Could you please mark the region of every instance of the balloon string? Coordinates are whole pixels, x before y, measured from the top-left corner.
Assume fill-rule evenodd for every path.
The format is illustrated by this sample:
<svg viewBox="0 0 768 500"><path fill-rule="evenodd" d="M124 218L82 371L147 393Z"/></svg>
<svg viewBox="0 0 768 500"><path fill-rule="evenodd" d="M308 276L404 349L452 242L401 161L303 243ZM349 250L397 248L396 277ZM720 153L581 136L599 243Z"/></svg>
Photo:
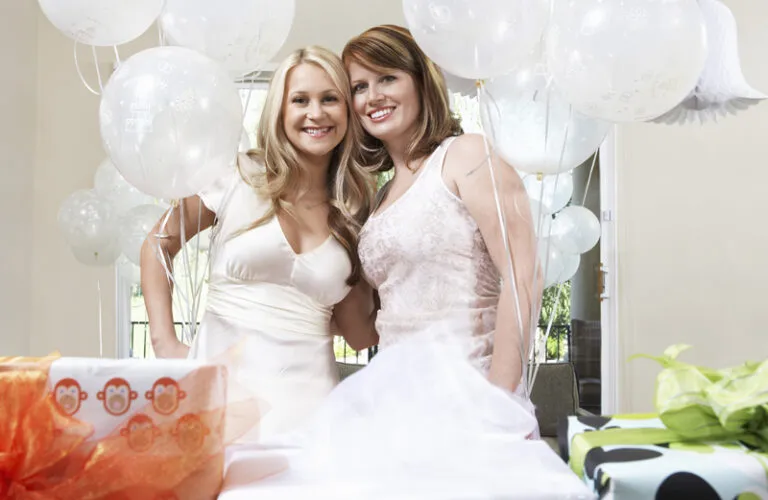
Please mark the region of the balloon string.
<svg viewBox="0 0 768 500"><path fill-rule="evenodd" d="M196 320L195 313L196 309L197 293L190 258L190 251L186 232L185 207L184 203L180 203L178 209L179 209L180 231L182 260L182 264L187 278L187 284L191 295L190 300L187 304L187 310L181 313L187 312L186 317L188 324L182 333L183 340L190 345L196 332Z"/></svg>
<svg viewBox="0 0 768 500"><path fill-rule="evenodd" d="M524 345L521 341L521 355L523 359L523 383L529 396L539 367L535 364L535 340L537 336L539 304L532 302L530 310L530 337L533 341L527 353L524 349ZM542 183L540 191L538 216L535 224L538 241L542 238L546 238L546 245L543 266L541 272L543 279L549 266L551 243L550 238L552 228L550 224L547 228L548 234L542 236L543 220L549 215L544 212L543 196L544 192L544 184ZM498 104L484 85L482 87L483 95L486 99L480 99L481 83L478 83L478 97L481 113L485 104L485 112L489 119L491 137L495 135L490 118L490 105L493 105L498 115L501 114ZM537 276L539 275L540 254L537 243L537 250L534 257L533 286L533 297L538 296ZM547 92L546 100L547 112L547 122L544 135L545 147L548 147L549 131L549 108L551 107L550 92ZM569 133L570 117L569 116L559 160L559 165L563 164L565 149ZM545 343L551 329L551 320L544 336ZM560 173L558 168L554 188L556 189L559 181ZM542 293L544 283L542 280Z"/></svg>
<svg viewBox="0 0 768 500"><path fill-rule="evenodd" d="M100 284L100 279L97 279L97 289L98 311L98 324L99 346L99 357L103 359L103 341L104 337L103 332L103 309L102 294Z"/></svg>
<svg viewBox="0 0 768 500"><path fill-rule="evenodd" d="M160 22L158 20L157 24L158 38L158 42L159 46L166 46L167 43L166 38L164 31Z"/></svg>
<svg viewBox="0 0 768 500"><path fill-rule="evenodd" d="M189 310L189 303L187 297L178 285L173 273L171 258L169 253L164 251L159 242L156 242L153 248L157 258L160 260L168 282L169 287L173 293L176 292ZM153 236L157 239L167 238L166 228L173 211L179 208L178 203L173 202L170 209L166 213L157 233Z"/></svg>
<svg viewBox="0 0 768 500"><path fill-rule="evenodd" d="M525 351L525 336L529 333L524 331L521 310L519 292L514 271L513 258L507 230L506 214L503 205L496 176L494 164L487 134L483 134L485 151L493 190L495 204L506 256L509 275L509 284L515 303L515 310L519 336L520 357L521 369L521 382L527 399L530 399L530 392L528 391L527 374L527 354ZM486 86L479 79L476 86L478 104L483 102L482 96ZM490 132L493 138L494 133L493 128Z"/></svg>
<svg viewBox="0 0 768 500"><path fill-rule="evenodd" d="M586 204L587 196L589 191L590 185L594 170L599 154L599 150L593 154L592 161L589 174L587 180L583 197L582 204L580 205L585 206Z"/></svg>
<svg viewBox="0 0 768 500"><path fill-rule="evenodd" d="M198 200L198 222L196 243L195 250L195 260L194 277L193 281L194 285L193 294L193 311L192 316L196 323L199 316L199 311L202 301L202 292L205 282L206 273L200 271L201 251L200 252L201 236L202 213L203 205L202 200ZM210 250L210 242L208 248L204 255L205 269L208 270L209 261L208 257Z"/></svg>
<svg viewBox="0 0 768 500"><path fill-rule="evenodd" d="M570 131L570 125L572 118L573 108L569 106L569 114L564 133L563 143L560 154L558 164L558 173L562 168L566 149ZM562 283L558 288L555 301L548 325L544 337L544 348L546 349L546 345L551 332L553 320L557 310ZM551 233L552 227L550 224L549 229L549 234L547 235L546 254L547 263L545 269L549 262L551 243ZM540 364L536 362L530 382L531 384L530 389L532 390L538 374ZM555 180L555 190L559 179L559 173ZM559 282L560 276L557 277ZM546 350L545 352L546 359Z"/></svg>
<svg viewBox="0 0 768 500"><path fill-rule="evenodd" d="M251 98L255 83L253 78L254 77L250 78L249 85L245 102L243 108L242 120L244 121L249 107Z"/></svg>
<svg viewBox="0 0 768 500"><path fill-rule="evenodd" d="M113 49L115 57L115 62L118 67L122 64L119 52L117 46L113 46Z"/></svg>
<svg viewBox="0 0 768 500"><path fill-rule="evenodd" d="M78 53L77 48L79 42L76 40L74 43L74 60L77 73L81 81L86 88L88 90L95 95L99 96L101 94L91 87L86 80L80 67Z"/></svg>
<svg viewBox="0 0 768 500"><path fill-rule="evenodd" d="M98 80L99 86L100 91L103 92L103 81L99 65L98 55L97 54L96 47L92 45L91 47L94 60L95 67Z"/></svg>

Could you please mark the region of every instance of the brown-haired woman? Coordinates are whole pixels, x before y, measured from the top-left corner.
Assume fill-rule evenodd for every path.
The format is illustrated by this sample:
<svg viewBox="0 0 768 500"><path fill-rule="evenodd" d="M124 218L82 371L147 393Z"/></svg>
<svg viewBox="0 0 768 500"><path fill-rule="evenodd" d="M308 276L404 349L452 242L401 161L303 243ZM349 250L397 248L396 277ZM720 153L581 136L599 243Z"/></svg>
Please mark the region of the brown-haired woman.
<svg viewBox="0 0 768 500"><path fill-rule="evenodd" d="M439 68L427 58L406 29L389 25L373 27L347 43L342 56L352 82L353 106L365 130L366 161L382 170L394 169L394 177L386 186L379 205L362 230L359 250L364 273L380 294L381 304L376 324L382 347L430 329L439 321L444 339L463 341L471 346L466 352L494 384L509 390L518 389L522 374L522 351L527 352L527 336L534 299L533 274L536 245L527 195L519 176L499 156L491 156L497 171L504 171L497 179L507 213L506 235L511 249L518 301L504 278L509 277L504 238L496 207L485 141L481 135L463 134L457 118L451 112L444 78Z"/></svg>

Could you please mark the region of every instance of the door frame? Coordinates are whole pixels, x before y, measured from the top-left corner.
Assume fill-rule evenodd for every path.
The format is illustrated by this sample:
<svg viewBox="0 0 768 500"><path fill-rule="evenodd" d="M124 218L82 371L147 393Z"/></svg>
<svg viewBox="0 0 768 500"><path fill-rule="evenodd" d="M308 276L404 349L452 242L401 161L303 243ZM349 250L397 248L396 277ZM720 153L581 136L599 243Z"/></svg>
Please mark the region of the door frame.
<svg viewBox="0 0 768 500"><path fill-rule="evenodd" d="M617 193L617 170L618 159L616 143L617 139L616 126L614 126L600 147L600 216L601 228L600 251L600 280L602 281L600 297L601 305L601 413L605 415L617 414L620 410L620 366L618 276L618 245L616 225L619 218L616 201Z"/></svg>

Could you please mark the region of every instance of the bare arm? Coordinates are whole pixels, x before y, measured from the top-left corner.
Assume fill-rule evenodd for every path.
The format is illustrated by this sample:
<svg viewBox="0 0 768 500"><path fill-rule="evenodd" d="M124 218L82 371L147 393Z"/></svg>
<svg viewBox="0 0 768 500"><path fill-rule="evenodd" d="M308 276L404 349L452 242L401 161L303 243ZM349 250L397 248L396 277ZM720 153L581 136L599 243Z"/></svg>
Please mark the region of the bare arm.
<svg viewBox="0 0 768 500"><path fill-rule="evenodd" d="M173 259L182 248L179 210L184 209L185 235L187 241L199 232L211 226L214 220L215 214L205 207L197 195L182 200L178 209L173 209L162 233L169 235L165 238L157 238L164 216L150 232L141 249L141 285L148 315L151 340L156 356L160 358L186 357L189 348L178 340L173 324L172 305L172 290L159 255L166 259L168 269L172 270Z"/></svg>
<svg viewBox="0 0 768 500"><path fill-rule="evenodd" d="M377 309L374 304L374 293L372 288L362 279L334 309L333 319L337 326L339 331L350 347L357 351L376 345L379 339L374 326Z"/></svg>
<svg viewBox="0 0 768 500"><path fill-rule="evenodd" d="M456 183L454 187L478 225L491 257L502 277L502 287L499 299L493 350L489 375L490 382L512 391L519 385L522 376L523 356L527 356L530 344L531 308L537 304L541 291L541 282L534 288L534 269L536 254L536 242L528 196L521 180L515 171L497 155L492 154L494 172L506 221L507 238L512 257L513 271L517 292L517 301L511 286L508 259L497 209L492 181L483 138L477 135L469 135L458 138L448 151L445 169L446 178Z"/></svg>

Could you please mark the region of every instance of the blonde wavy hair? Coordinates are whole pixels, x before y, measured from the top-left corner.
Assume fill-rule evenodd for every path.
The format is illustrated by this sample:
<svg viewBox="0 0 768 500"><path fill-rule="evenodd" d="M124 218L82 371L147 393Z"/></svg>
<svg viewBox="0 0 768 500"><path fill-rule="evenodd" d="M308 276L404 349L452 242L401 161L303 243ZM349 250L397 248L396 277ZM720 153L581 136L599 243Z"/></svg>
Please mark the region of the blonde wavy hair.
<svg viewBox="0 0 768 500"><path fill-rule="evenodd" d="M271 80L257 131L257 147L247 153L250 158L263 165L265 170L256 172L244 171L242 164L238 167L244 180L266 198L271 199L271 207L264 215L242 231L244 232L264 224L281 212L294 216L293 205L286 199L289 194L304 192L309 173L300 161L298 152L286 136L283 117L283 106L288 75L292 69L302 64L314 64L326 72L346 104L348 123L347 132L341 143L334 149L328 171L327 186L330 207L328 221L331 234L345 249L352 264L352 271L346 282L350 285L357 283L361 276L361 265L357 250L359 230L371 211L376 181L370 170L363 166L360 147L363 135L363 130L358 117L353 113L351 87L344 65L339 57L327 49L317 46L309 46L292 52L278 67Z"/></svg>

